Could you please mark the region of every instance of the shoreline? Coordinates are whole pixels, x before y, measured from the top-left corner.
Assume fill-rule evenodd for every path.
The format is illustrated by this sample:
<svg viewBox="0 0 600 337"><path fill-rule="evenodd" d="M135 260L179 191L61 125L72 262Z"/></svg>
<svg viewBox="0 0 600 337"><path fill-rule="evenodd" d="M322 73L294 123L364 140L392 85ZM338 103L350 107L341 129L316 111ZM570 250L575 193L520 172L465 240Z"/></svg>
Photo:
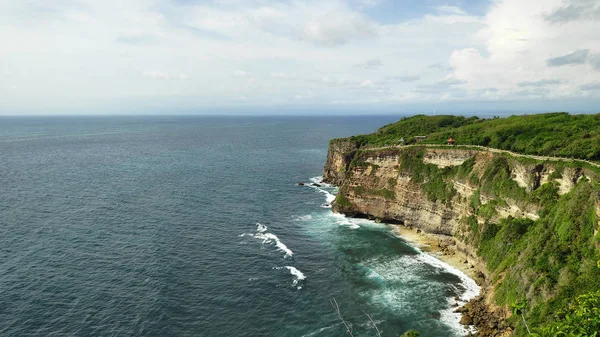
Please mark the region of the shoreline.
<svg viewBox="0 0 600 337"><path fill-rule="evenodd" d="M459 270L472 279L481 286L478 277L479 271L471 264L467 262L468 256L449 243L453 238L449 236L437 234L426 233L415 228L407 227L403 225L397 225L391 224L394 233L399 237L415 246L424 252Z"/></svg>

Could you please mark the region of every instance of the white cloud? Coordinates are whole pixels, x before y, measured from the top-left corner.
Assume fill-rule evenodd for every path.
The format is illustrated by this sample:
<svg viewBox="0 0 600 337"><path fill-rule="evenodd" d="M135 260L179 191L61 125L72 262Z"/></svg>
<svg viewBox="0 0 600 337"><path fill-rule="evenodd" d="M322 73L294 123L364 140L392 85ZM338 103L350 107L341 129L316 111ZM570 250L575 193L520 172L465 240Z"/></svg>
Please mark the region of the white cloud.
<svg viewBox="0 0 600 337"><path fill-rule="evenodd" d="M189 79L189 76L183 73L175 74L170 74L155 70L146 70L142 72L142 76L153 79L164 80L185 80Z"/></svg>
<svg viewBox="0 0 600 337"><path fill-rule="evenodd" d="M288 79L289 77L283 72L275 72L270 74L270 77L278 79Z"/></svg>
<svg viewBox="0 0 600 337"><path fill-rule="evenodd" d="M360 87L369 87L373 86L373 82L370 80L365 80L360 83Z"/></svg>
<svg viewBox="0 0 600 337"><path fill-rule="evenodd" d="M558 25L548 20L544 13L551 13L564 4L559 0L550 0L539 2L525 2L518 0L498 1L485 18L486 26L476 34L483 46L460 49L453 52L450 58L454 76L466 82L466 88L473 92L485 87L495 87L499 89L499 95L509 98L529 97L533 96L547 98L578 97L580 86L600 76L588 55L600 52L600 35L589 33L600 31L600 21L566 21ZM551 79L553 86L544 88L522 90L523 84L534 84L544 79Z"/></svg>
<svg viewBox="0 0 600 337"><path fill-rule="evenodd" d="M435 9L441 14L445 14L456 15L466 16L467 14L465 11L458 7L454 6L439 6Z"/></svg>
<svg viewBox="0 0 600 337"><path fill-rule="evenodd" d="M383 61L382 63L381 59L376 58L374 59L370 59L364 62L357 64L356 66L360 68L371 69L375 69L379 68L383 66Z"/></svg>
<svg viewBox="0 0 600 337"><path fill-rule="evenodd" d="M62 112L66 109L107 104L117 101L136 106L214 107L232 105L295 104L339 104L429 104L436 101L509 100L531 97L558 98L600 97L600 90L595 89L600 77L600 20L593 19L599 3L589 0L547 0L541 1L495 0L485 16L469 15L469 9L450 6L432 7L430 13L395 22L377 17L377 7L390 0L298 0L290 1L246 0L212 0L184 3L173 0L142 0L120 1L58 0L50 2L13 1L0 0L0 42L0 101L12 111L33 110Z"/></svg>
<svg viewBox="0 0 600 337"><path fill-rule="evenodd" d="M249 76L248 72L243 70L236 70L233 72L233 76L236 77L242 77L244 78Z"/></svg>
<svg viewBox="0 0 600 337"><path fill-rule="evenodd" d="M374 24L360 15L352 13L329 12L310 20L304 24L302 37L306 40L318 44L329 46L333 46L345 44L350 40L359 39L373 38L378 35L377 28Z"/></svg>

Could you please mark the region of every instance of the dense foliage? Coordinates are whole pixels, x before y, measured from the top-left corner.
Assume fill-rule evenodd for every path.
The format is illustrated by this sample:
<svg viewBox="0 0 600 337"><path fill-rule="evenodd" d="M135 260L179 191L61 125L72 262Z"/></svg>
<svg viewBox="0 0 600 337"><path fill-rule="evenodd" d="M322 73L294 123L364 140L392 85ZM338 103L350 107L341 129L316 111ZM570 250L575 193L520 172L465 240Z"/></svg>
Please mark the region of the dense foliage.
<svg viewBox="0 0 600 337"><path fill-rule="evenodd" d="M560 319L542 328L535 328L531 336L538 337L571 336L588 337L596 337L600 336L600 291L579 296L568 308L566 311L560 314Z"/></svg>
<svg viewBox="0 0 600 337"><path fill-rule="evenodd" d="M501 157L488 163L480 180L480 190L475 191L470 201L470 208L474 215L463 219L468 232L463 239L471 241L478 249L478 253L487 263L488 270L496 276L493 282L496 286L495 299L498 304L509 306L514 303L527 303L524 316L532 327L553 326L553 319L568 307L571 300L577 296L597 291L600 287L600 269L598 263L600 256L597 246L600 241L600 234L595 234L598 221L595 208L596 199L600 189L597 181L582 178L570 192L560 196L555 182L549 182L528 193L510 178L509 161ZM525 209L530 203L540 205L539 218L535 221L525 218L502 218L498 221L492 220L496 206L504 204L509 198ZM511 321L517 328L517 335L527 335L519 316L514 316ZM493 198L484 205L480 202L480 193ZM578 324L584 327L587 321L581 320ZM485 222L478 222L475 214ZM574 336L596 336L583 334ZM571 324L572 320L560 325Z"/></svg>
<svg viewBox="0 0 600 337"><path fill-rule="evenodd" d="M350 140L361 146L371 146L398 145L403 138L405 144L415 143L415 136L428 136L422 143L435 144L444 144L449 137L453 137L459 145L478 145L501 149L526 154L575 158L591 160L600 160L600 114L590 115L571 115L567 113L547 113L534 115L514 116L504 118L482 119L475 117L468 118L461 116L431 116L419 115L402 119L395 123L384 126L373 134L350 137Z"/></svg>
<svg viewBox="0 0 600 337"><path fill-rule="evenodd" d="M417 331L413 330L410 330L408 331L399 337L419 337L420 335L421 334Z"/></svg>

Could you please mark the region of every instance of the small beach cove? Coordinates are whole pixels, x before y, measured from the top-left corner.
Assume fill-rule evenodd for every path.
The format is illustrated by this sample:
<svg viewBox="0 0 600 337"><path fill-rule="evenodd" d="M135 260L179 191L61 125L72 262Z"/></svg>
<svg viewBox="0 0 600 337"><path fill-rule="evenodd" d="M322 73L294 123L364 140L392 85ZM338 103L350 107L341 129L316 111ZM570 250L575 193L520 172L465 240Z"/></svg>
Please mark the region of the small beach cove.
<svg viewBox="0 0 600 337"><path fill-rule="evenodd" d="M461 325L461 317L460 308L472 299L480 295L481 287L476 279L480 277L480 273L473 265L468 262L468 256L454 246L454 240L450 236L426 233L418 229L398 224L391 224L360 218L347 217L341 214L331 213L336 217L343 219L342 223L346 223L351 228L358 228L372 226L385 226L390 234L412 247L417 253L415 259L458 276L466 289L461 294L448 299L448 307L440 309L441 319L453 325L456 331L461 331L459 335L466 335L477 331L473 326ZM335 198L336 188L323 182L321 177L310 178L311 183L300 184L314 189L326 195L326 204L328 208Z"/></svg>

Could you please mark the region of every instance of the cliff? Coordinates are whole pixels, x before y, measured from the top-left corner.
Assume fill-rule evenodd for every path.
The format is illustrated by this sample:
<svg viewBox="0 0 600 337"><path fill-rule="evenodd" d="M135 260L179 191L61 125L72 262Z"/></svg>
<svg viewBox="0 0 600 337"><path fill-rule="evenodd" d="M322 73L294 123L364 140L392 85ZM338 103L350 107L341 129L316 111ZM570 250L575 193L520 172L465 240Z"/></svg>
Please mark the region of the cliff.
<svg viewBox="0 0 600 337"><path fill-rule="evenodd" d="M529 309L524 316L534 324L546 324L551 321L551 315L567 304L570 296L600 287L597 282L600 271L591 267L598 259L600 206L599 170L584 163L543 161L480 148L433 146L384 147L375 149L361 148L348 139L331 141L324 172L324 181L339 186L339 192L332 209L350 216L367 217L420 229L426 232L446 235L452 238L452 248L466 254L469 260L482 274L485 292L483 296L464 308L467 323L477 323L481 336L509 335L514 328L516 335L524 335L522 322L514 318L503 319L510 316L510 308L517 302L526 303ZM576 286L591 281L595 285L582 288ZM478 314L468 311L479 310Z"/></svg>

